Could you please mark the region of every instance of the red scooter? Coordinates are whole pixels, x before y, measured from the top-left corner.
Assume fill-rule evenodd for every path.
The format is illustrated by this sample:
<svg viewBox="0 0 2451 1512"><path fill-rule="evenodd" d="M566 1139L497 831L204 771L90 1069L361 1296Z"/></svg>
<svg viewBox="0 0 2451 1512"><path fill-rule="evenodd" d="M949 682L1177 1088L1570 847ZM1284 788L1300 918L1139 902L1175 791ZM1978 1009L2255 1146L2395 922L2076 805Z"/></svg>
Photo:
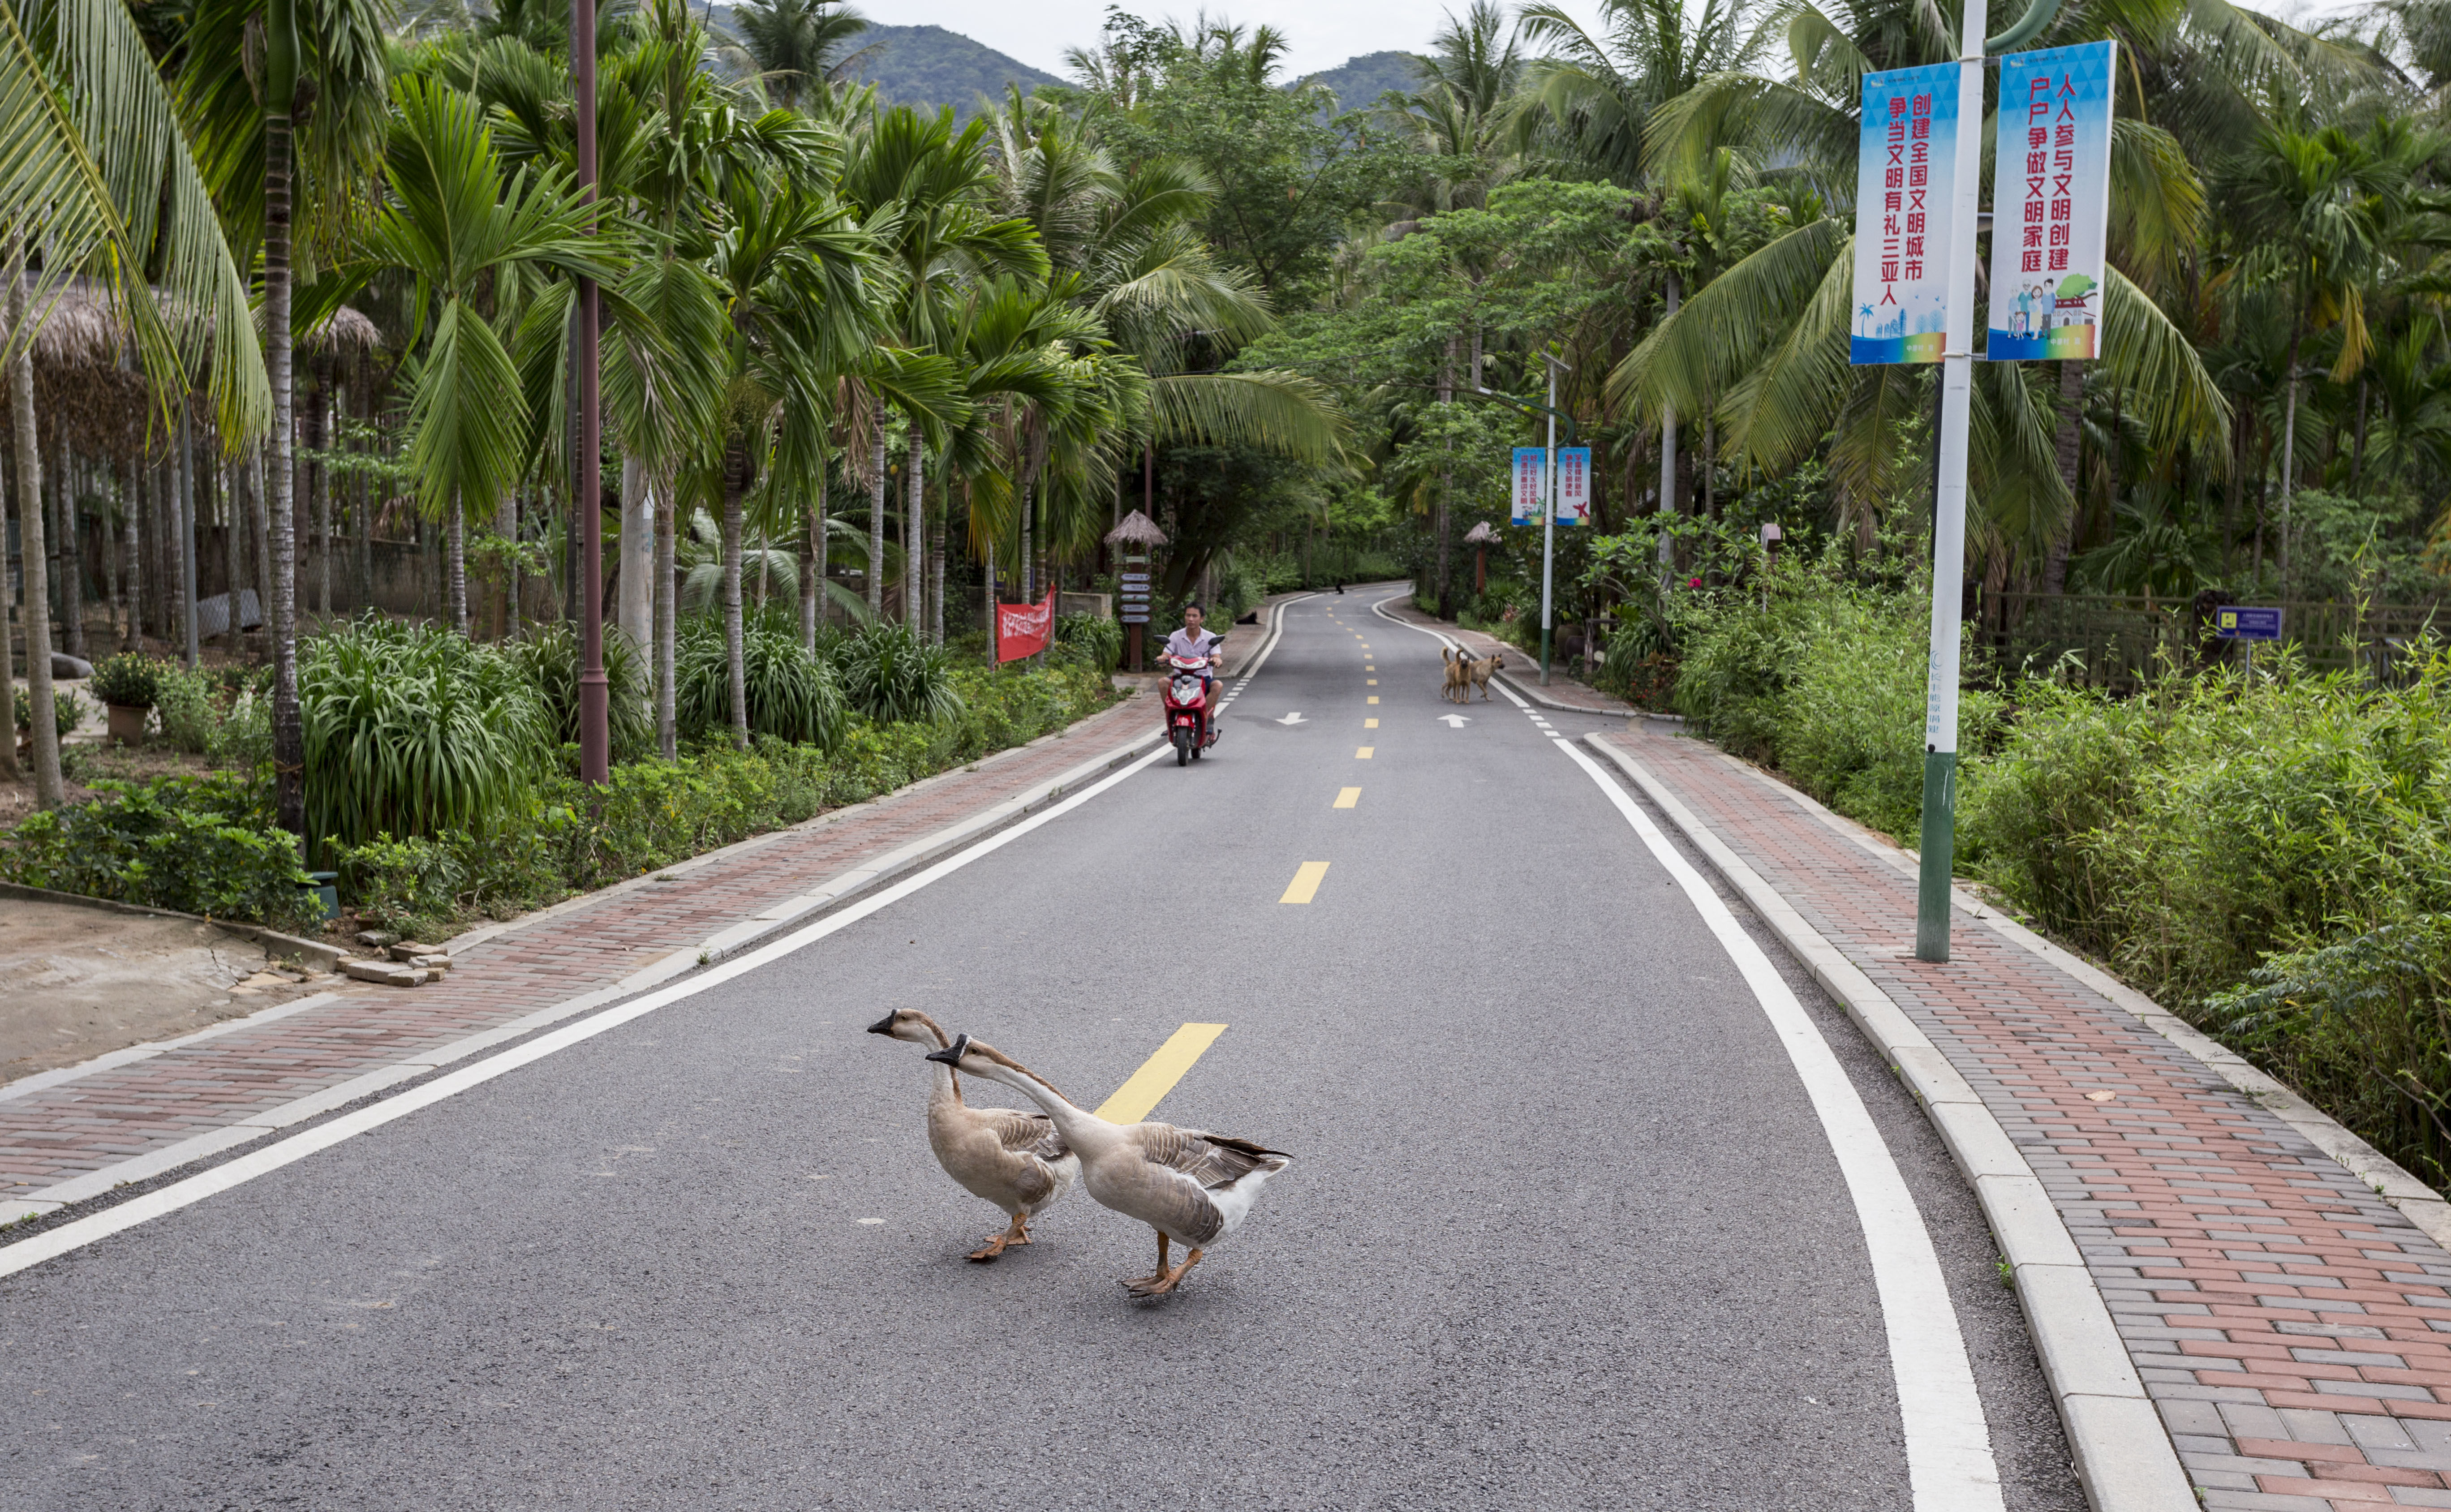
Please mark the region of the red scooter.
<svg viewBox="0 0 2451 1512"><path fill-rule="evenodd" d="M1187 657L1169 654L1166 658L1168 670L1163 692L1165 714L1179 767L1198 758L1217 739L1204 688L1203 673L1213 670L1213 658Z"/></svg>

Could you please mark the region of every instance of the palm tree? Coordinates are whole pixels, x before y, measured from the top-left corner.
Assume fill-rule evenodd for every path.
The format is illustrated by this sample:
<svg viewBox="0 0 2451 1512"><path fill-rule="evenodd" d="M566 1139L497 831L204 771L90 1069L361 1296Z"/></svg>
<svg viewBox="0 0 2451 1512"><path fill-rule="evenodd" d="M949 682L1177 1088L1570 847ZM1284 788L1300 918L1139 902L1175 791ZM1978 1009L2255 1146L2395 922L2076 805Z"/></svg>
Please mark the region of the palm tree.
<svg viewBox="0 0 2451 1512"><path fill-rule="evenodd" d="M871 24L857 11L832 0L749 0L732 10L730 25L772 99L787 108L799 108L806 92L837 82L873 49L853 48L853 44Z"/></svg>
<svg viewBox="0 0 2451 1512"><path fill-rule="evenodd" d="M21 545L31 562L46 552L32 396L31 344L72 274L98 271L133 333L136 351L157 396L183 395L204 381L219 408L224 435L260 435L273 409L248 316L245 286L213 213L205 177L175 107L125 8L103 0L56 0L39 12L6 10L0 24L0 117L11 124L0 159L0 240L7 247L9 321L0 354L9 381ZM36 590L25 596L25 617L38 804L55 807L65 793L56 740L47 599Z"/></svg>
<svg viewBox="0 0 2451 1512"><path fill-rule="evenodd" d="M408 456L426 515L446 520L448 616L456 632L468 633L463 522L469 511L488 512L526 470L529 418L520 369L484 304L515 313L517 289L548 272L618 285L619 237L589 231L594 217L581 194L550 167L509 169L494 148L483 112L474 98L431 81L408 78L393 89L394 120L384 167L385 201L352 256L308 288L301 308L311 325L382 271L414 277L417 289L403 347L420 350L409 364L413 436Z"/></svg>
<svg viewBox="0 0 2451 1512"><path fill-rule="evenodd" d="M383 144L385 47L377 8L368 0L203 0L192 9L178 65L182 108L232 244L251 249L260 244L270 435L266 470L271 563L269 617L275 667L271 713L277 822L295 831L304 828L304 736L296 686L296 554L294 543L293 296L301 167L304 168L308 269L337 247L367 167ZM261 33L264 65L260 74L233 65L247 54L250 32ZM295 126L302 108L311 113L302 145Z"/></svg>
<svg viewBox="0 0 2451 1512"><path fill-rule="evenodd" d="M1419 179L1401 193L1405 209L1416 218L1485 203L1488 189L1515 171L1509 139L1514 129L1511 111L1526 68L1502 10L1491 0L1474 0L1461 19L1449 12L1446 24L1433 38L1433 53L1418 66L1423 88L1407 94L1382 115L1426 165Z"/></svg>

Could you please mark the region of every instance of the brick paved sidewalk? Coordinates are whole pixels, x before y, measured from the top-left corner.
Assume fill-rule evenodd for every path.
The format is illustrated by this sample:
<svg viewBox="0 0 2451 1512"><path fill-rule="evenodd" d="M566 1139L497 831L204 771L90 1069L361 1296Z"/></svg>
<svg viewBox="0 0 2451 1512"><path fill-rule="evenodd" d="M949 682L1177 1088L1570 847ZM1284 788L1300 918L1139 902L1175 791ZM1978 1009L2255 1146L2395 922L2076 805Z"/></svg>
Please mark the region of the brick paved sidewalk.
<svg viewBox="0 0 2451 1512"><path fill-rule="evenodd" d="M1693 739L1636 730L1611 736L1920 1026L1979 1094L2052 1195L2206 1508L2315 1512L2393 1506L2451 1507L2451 1254L2303 1133L2073 973L1961 909L1949 965L1913 959L1914 882L1861 833L1846 833L1764 776Z"/></svg>
<svg viewBox="0 0 2451 1512"><path fill-rule="evenodd" d="M884 795L461 938L454 970L441 981L412 990L363 987L218 1026L167 1051L141 1047L77 1068L0 1087L0 1224L252 1140L486 1046L464 1043L490 1031L502 1038L693 969L701 952L753 938L808 901L813 889L1034 790L1158 728L1149 700L1136 696L1063 732Z"/></svg>
<svg viewBox="0 0 2451 1512"><path fill-rule="evenodd" d="M1550 708L1599 715L1627 717L1640 713L1632 705L1564 675L1553 665L1551 682L1544 687L1539 684L1539 657L1483 632L1468 630L1426 615L1407 600L1387 605L1386 613L1404 621L1441 632L1466 647L1477 658L1501 653L1507 658L1505 669L1497 676L1528 699Z"/></svg>

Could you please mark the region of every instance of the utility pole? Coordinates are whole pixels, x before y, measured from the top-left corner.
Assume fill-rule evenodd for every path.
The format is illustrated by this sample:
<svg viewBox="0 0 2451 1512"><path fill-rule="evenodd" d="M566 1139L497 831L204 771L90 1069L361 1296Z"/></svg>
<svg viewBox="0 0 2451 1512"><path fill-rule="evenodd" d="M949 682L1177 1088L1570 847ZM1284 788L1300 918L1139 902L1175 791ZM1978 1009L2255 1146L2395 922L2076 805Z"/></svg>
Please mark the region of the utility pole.
<svg viewBox="0 0 2451 1512"><path fill-rule="evenodd" d="M572 502L581 521L583 591L580 603L581 666L578 681L581 781L600 787L609 783L609 686L603 660L599 369L600 300L598 285L591 278L578 281L578 381L579 410L577 442L577 475ZM571 33L576 110L577 180L584 202L593 206L598 178L596 20L594 0L571 0Z"/></svg>
<svg viewBox="0 0 2451 1512"><path fill-rule="evenodd" d="M1557 427L1562 422L1566 431L1566 446L1577 445L1577 425L1573 416L1558 409L1555 404L1557 373L1574 368L1548 352L1541 353L1548 367L1547 404L1538 404L1482 387L1476 387L1480 396L1514 405L1528 412L1542 412L1549 418L1545 455L1546 477L1542 490L1543 525L1540 685L1547 686L1550 680L1554 530L1558 501Z"/></svg>

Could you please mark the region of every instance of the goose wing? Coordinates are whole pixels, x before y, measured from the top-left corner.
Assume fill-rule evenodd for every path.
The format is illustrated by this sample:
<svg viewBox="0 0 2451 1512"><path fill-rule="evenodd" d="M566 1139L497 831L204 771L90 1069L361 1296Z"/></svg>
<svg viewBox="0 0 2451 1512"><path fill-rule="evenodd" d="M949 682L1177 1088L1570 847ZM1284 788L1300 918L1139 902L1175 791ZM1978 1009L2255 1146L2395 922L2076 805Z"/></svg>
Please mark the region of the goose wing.
<svg viewBox="0 0 2451 1512"><path fill-rule="evenodd" d="M1042 1113L1010 1109L979 1109L987 1126L996 1136L1003 1149L1010 1153L1029 1154L1050 1163L1060 1160L1069 1153L1069 1148L1049 1118Z"/></svg>
<svg viewBox="0 0 2451 1512"><path fill-rule="evenodd" d="M1274 1159L1290 1158L1253 1142L1203 1130L1180 1129L1168 1125L1139 1125L1141 1151L1147 1160L1189 1178L1205 1190L1226 1187Z"/></svg>

